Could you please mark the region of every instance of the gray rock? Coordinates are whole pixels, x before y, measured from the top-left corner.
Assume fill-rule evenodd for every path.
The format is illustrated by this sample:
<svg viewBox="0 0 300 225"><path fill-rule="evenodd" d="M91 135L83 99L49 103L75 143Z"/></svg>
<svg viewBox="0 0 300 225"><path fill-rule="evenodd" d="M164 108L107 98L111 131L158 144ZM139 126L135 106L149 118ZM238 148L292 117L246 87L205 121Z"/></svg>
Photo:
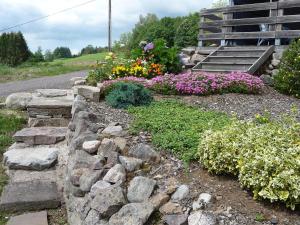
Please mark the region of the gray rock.
<svg viewBox="0 0 300 225"><path fill-rule="evenodd" d="M96 196L97 192L111 187L113 186L109 183L105 181L99 180L101 181L96 182L91 188L90 195L93 199Z"/></svg>
<svg viewBox="0 0 300 225"><path fill-rule="evenodd" d="M100 89L96 87L88 86L77 86L78 95L80 95L87 99L92 101L95 102L99 102L100 100Z"/></svg>
<svg viewBox="0 0 300 225"><path fill-rule="evenodd" d="M74 77L70 79L70 80L72 87L74 85L76 81L82 80L86 80L82 77Z"/></svg>
<svg viewBox="0 0 300 225"><path fill-rule="evenodd" d="M85 192L89 192L92 186L99 180L101 176L103 171L99 170L100 171L88 171L83 174L80 178L80 182L79 180L80 185L80 189Z"/></svg>
<svg viewBox="0 0 300 225"><path fill-rule="evenodd" d="M171 200L174 202L179 202L183 200L187 197L188 197L189 193L189 187L186 185L181 185L181 186L177 188L176 192L172 195Z"/></svg>
<svg viewBox="0 0 300 225"><path fill-rule="evenodd" d="M274 79L269 75L262 75L261 77L260 75L260 79L264 82L265 85L272 86L274 85Z"/></svg>
<svg viewBox="0 0 300 225"><path fill-rule="evenodd" d="M186 65L190 63L191 63L190 58L191 57L183 53L181 53L180 55L179 53L179 58L180 62L182 65Z"/></svg>
<svg viewBox="0 0 300 225"><path fill-rule="evenodd" d="M59 99L47 98L33 98L28 104L27 106L27 110L30 117L37 117L37 115L49 116L54 117L58 116L58 115L64 118L71 118L71 111L73 100L74 99L64 98Z"/></svg>
<svg viewBox="0 0 300 225"><path fill-rule="evenodd" d="M123 206L120 210L120 211L115 214L111 217L109 221L109 225L144 225L148 220L152 213L153 213L154 209L152 205L148 203L133 203Z"/></svg>
<svg viewBox="0 0 300 225"><path fill-rule="evenodd" d="M37 170L39 171L42 170L50 168L56 164L58 156L58 149L56 148L40 147L35 147L37 148L12 149L4 153L4 163L11 169Z"/></svg>
<svg viewBox="0 0 300 225"><path fill-rule="evenodd" d="M196 64L204 60L206 57L202 55L198 54L194 54L191 58L191 62L195 64Z"/></svg>
<svg viewBox="0 0 300 225"><path fill-rule="evenodd" d="M31 100L32 98L32 94L30 93L23 92L21 93L16 93L9 95L6 99L6 107L10 109L18 109L23 110L27 108L28 104Z"/></svg>
<svg viewBox="0 0 300 225"><path fill-rule="evenodd" d="M109 188L101 190L103 191L98 191L96 196L95 197L92 201L91 206L91 208L98 211L101 217L102 218L109 217L119 211L119 210L126 202L123 192L122 188L120 187L116 187L112 188Z"/></svg>
<svg viewBox="0 0 300 225"><path fill-rule="evenodd" d="M272 77L274 77L278 75L279 71L278 69L274 69L273 71L272 69Z"/></svg>
<svg viewBox="0 0 300 225"><path fill-rule="evenodd" d="M36 95L39 97L51 98L58 97L63 97L68 95L72 95L73 94L71 90L54 89L37 89L36 91Z"/></svg>
<svg viewBox="0 0 300 225"><path fill-rule="evenodd" d="M82 147L84 151L89 152L87 153L93 154L97 152L99 147L101 143L100 141L96 140L94 141L86 141L84 142Z"/></svg>
<svg viewBox="0 0 300 225"><path fill-rule="evenodd" d="M128 189L127 197L130 203L131 202L143 202L149 199L153 191L156 184L156 181L145 177L135 177L130 183Z"/></svg>
<svg viewBox="0 0 300 225"><path fill-rule="evenodd" d="M184 214L180 214L182 215L166 215L163 217L163 221L168 225L187 225L188 216Z"/></svg>
<svg viewBox="0 0 300 225"><path fill-rule="evenodd" d="M157 193L157 194L151 197L149 201L154 207L157 210L163 205L167 203L170 199L170 196L168 194L164 193Z"/></svg>
<svg viewBox="0 0 300 225"><path fill-rule="evenodd" d="M86 84L86 80L82 79L80 80L78 80L74 82L74 86L81 86ZM77 90L77 95L78 93L78 88Z"/></svg>
<svg viewBox="0 0 300 225"><path fill-rule="evenodd" d="M133 158L131 157L119 156L119 160L121 163L125 168L128 172L132 172L140 168L140 167L143 163L144 162L140 159Z"/></svg>
<svg viewBox="0 0 300 225"><path fill-rule="evenodd" d="M212 199L212 195L211 195L207 193L201 193L199 196L198 200L193 203L193 210L195 211L200 209L204 209L211 203Z"/></svg>
<svg viewBox="0 0 300 225"><path fill-rule="evenodd" d="M98 211L91 209L93 210L90 210L86 218L85 217L84 225L97 225L100 219L100 216Z"/></svg>
<svg viewBox="0 0 300 225"><path fill-rule="evenodd" d="M127 144L127 140L124 138L120 137L116 137L114 140L114 142L118 148L118 149L121 153L124 152L125 149Z"/></svg>
<svg viewBox="0 0 300 225"><path fill-rule="evenodd" d="M189 47L182 49L182 51L183 53L188 55L191 56L195 53L196 49L196 47Z"/></svg>
<svg viewBox="0 0 300 225"><path fill-rule="evenodd" d="M188 218L188 225L217 225L217 221L215 216L212 213L203 211L199 211L192 213Z"/></svg>
<svg viewBox="0 0 300 225"><path fill-rule="evenodd" d="M70 172L70 182L75 186L79 187L80 185L80 177L85 173L89 171L89 169L87 168L80 168L72 170Z"/></svg>
<svg viewBox="0 0 300 225"><path fill-rule="evenodd" d="M29 118L28 122L28 126L31 127L68 127L70 120L66 118Z"/></svg>
<svg viewBox="0 0 300 225"><path fill-rule="evenodd" d="M20 131L19 131L14 135L14 139L18 142L23 142L30 145L46 145L55 144L60 141L64 140L67 132L67 128L63 127L34 127L30 128L25 128Z"/></svg>
<svg viewBox="0 0 300 225"><path fill-rule="evenodd" d="M132 147L129 151L129 155L133 157L135 157L141 159L145 161L151 162L159 162L160 160L160 156L153 148L148 145L141 143Z"/></svg>
<svg viewBox="0 0 300 225"><path fill-rule="evenodd" d="M280 62L280 60L274 59L271 61L271 63L275 68L279 66Z"/></svg>
<svg viewBox="0 0 300 225"><path fill-rule="evenodd" d="M109 126L102 131L102 135L104 135L106 137L120 137L124 135L123 128L120 126Z"/></svg>
<svg viewBox="0 0 300 225"><path fill-rule="evenodd" d="M23 182L11 183L6 186L3 191L0 202L0 209L3 213L3 211L11 211L15 212L32 210L36 210L57 208L60 204L60 200L59 193L57 189L57 185L55 183L43 181L32 181L30 182Z"/></svg>
<svg viewBox="0 0 300 225"><path fill-rule="evenodd" d="M126 173L125 168L120 164L118 164L116 165L110 169L104 177L103 180L110 183L116 184L116 183L120 184L124 182L125 182L126 178Z"/></svg>
<svg viewBox="0 0 300 225"><path fill-rule="evenodd" d="M8 222L7 225L22 225L26 224L35 225L48 225L47 212L48 211L42 211L40 212L28 213L16 216L11 217Z"/></svg>
<svg viewBox="0 0 300 225"><path fill-rule="evenodd" d="M103 156L107 158L108 158L111 153L112 152L116 152L117 150L117 146L114 141L115 140L111 139L104 138L102 141L100 146L98 150L98 154Z"/></svg>

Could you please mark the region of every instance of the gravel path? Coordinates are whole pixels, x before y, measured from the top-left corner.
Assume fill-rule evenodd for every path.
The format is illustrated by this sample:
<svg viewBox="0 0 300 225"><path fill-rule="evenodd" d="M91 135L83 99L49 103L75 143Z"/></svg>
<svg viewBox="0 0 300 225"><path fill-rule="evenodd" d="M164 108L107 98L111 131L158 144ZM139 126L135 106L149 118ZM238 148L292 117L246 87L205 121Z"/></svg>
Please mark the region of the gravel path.
<svg viewBox="0 0 300 225"><path fill-rule="evenodd" d="M80 72L75 72L62 75L47 77L37 78L29 80L11 82L7 83L1 83L0 86L0 96L5 97L13 93L18 92L22 92L33 91L37 89L62 89L71 88L70 79L74 77L83 77L87 75L87 71L78 71Z"/></svg>

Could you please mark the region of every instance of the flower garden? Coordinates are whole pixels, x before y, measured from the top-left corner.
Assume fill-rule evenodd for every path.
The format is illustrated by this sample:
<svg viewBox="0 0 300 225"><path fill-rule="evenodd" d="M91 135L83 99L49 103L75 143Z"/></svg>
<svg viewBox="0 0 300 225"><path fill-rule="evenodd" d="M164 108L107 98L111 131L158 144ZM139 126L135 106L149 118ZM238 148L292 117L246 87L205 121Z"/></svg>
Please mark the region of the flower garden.
<svg viewBox="0 0 300 225"><path fill-rule="evenodd" d="M183 71L178 59L176 47L168 48L163 40L157 40L152 43L142 42L138 48L133 50L129 59L118 59L112 52L106 57L106 61L98 65L91 71L87 80L89 84L96 85L100 83L102 94L108 104L115 108L126 108L135 118L131 130L134 134L144 130L152 134L153 142L159 149L168 150L188 164L192 161L199 161L203 167L212 173L224 175L232 175L237 177L242 187L252 192L255 199L263 199L273 202L285 203L287 207L294 210L300 206L300 141L299 122L293 117L285 117L278 121L265 116L258 115L249 122L240 121L234 117L213 111L203 111L175 101L154 101L153 94L183 96L198 96L219 95L231 93L259 95L265 87L261 79L255 76L241 72L232 72L228 74Z"/></svg>

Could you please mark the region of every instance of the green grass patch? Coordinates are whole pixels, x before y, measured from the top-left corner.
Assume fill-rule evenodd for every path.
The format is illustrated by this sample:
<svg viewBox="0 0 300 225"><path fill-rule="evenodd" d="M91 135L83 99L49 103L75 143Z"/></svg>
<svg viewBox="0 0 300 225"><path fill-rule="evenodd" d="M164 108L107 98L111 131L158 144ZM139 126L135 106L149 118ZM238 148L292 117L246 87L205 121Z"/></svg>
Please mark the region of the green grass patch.
<svg viewBox="0 0 300 225"><path fill-rule="evenodd" d="M13 111L1 110L0 111L0 163L3 159L3 154L8 146L12 144L13 140L12 136L15 132L19 130L25 125L26 121L25 117L21 113ZM3 188L6 184L8 179L5 173L5 169L3 168L2 163L1 163L0 164L0 195L1 195ZM8 215L1 213L0 214L0 225L5 225L7 221L6 216Z"/></svg>
<svg viewBox="0 0 300 225"><path fill-rule="evenodd" d="M25 63L21 65L16 67L12 67L4 65L0 65L0 83L12 81L17 80L24 80L38 77L49 76L53 76L78 71L91 69L92 65L95 65L97 61L102 61L108 53L99 53L97 54L86 55L79 57L67 59L57 59L52 62L32 63Z"/></svg>
<svg viewBox="0 0 300 225"><path fill-rule="evenodd" d="M129 113L133 114L135 119L131 126L131 131L134 135L143 130L151 133L153 142L158 148L170 151L180 158L187 162L198 159L197 152L199 141L204 131L209 130L218 130L229 124L231 120L228 116L222 113L211 111L206 111L180 103L174 100L167 101L161 101L152 103L149 107L132 107L128 109Z"/></svg>

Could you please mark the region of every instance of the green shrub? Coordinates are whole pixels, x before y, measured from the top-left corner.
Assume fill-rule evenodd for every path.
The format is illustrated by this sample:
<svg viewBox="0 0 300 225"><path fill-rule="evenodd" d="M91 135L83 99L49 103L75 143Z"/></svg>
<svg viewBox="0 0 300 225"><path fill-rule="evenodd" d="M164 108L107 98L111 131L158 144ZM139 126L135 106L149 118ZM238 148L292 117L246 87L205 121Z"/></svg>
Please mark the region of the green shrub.
<svg viewBox="0 0 300 225"><path fill-rule="evenodd" d="M134 121L131 127L131 133L138 134L141 130L150 132L152 135L152 141L158 148L170 151L186 162L197 159L197 150L199 137L201 138L203 132L210 129L217 130L228 124L230 122L229 118L225 114L211 111L206 111L180 103L176 101L162 101L158 102L153 102L149 107L135 107L129 108L129 113L134 114Z"/></svg>
<svg viewBox="0 0 300 225"><path fill-rule="evenodd" d="M220 131L212 132L206 132L204 136L200 141L199 150L199 155L201 163L210 171L219 174L230 174L237 175L242 186L253 191L254 199L267 199L273 202L285 202L287 206L293 209L300 204L300 129L300 123L292 119L285 119L281 121L262 120L260 117L258 120L249 122L235 120L232 124Z"/></svg>
<svg viewBox="0 0 300 225"><path fill-rule="evenodd" d="M281 92L286 94L295 95L296 97L300 97L300 40L295 40L284 53L282 59L279 70L279 73L274 77L275 83L275 88Z"/></svg>
<svg viewBox="0 0 300 225"><path fill-rule="evenodd" d="M152 102L153 98L149 90L148 90L141 85L139 84L121 82L119 83L113 84L112 90L109 93L106 97L106 102L111 106L115 108L127 108L130 106L137 106L148 105Z"/></svg>

